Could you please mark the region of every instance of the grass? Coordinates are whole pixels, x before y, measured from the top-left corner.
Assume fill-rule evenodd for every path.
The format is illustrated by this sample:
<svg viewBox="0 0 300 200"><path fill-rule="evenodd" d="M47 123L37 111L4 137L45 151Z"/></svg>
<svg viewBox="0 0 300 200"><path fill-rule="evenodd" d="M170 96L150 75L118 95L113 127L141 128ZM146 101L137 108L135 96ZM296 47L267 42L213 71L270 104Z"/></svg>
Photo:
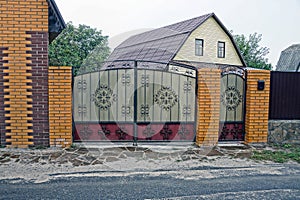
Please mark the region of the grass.
<svg viewBox="0 0 300 200"><path fill-rule="evenodd" d="M283 144L285 145L276 145L270 146L274 149L272 150L268 150L254 151L252 156L251 158L255 160L261 160L259 161L266 160L271 161L279 163L284 163L290 161L294 161L300 163L300 146L296 146L288 144Z"/></svg>

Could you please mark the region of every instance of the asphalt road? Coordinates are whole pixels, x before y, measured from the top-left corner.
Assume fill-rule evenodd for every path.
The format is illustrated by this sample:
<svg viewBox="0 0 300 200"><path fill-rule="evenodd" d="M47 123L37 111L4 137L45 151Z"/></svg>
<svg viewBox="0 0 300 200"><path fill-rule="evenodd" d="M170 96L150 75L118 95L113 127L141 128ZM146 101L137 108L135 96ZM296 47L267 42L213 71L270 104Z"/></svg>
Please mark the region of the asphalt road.
<svg viewBox="0 0 300 200"><path fill-rule="evenodd" d="M124 172L116 172L112 173L98 172L91 174L88 172L76 175L62 174L46 182L39 184L22 180L0 180L0 199L189 199L261 199L300 199L300 174L284 173L279 175L252 173L242 169L236 170L241 172L238 176L232 175L235 169L231 168L229 174L225 169L216 170L223 175L216 178L198 177L199 170L212 170L210 169L191 169L188 171L167 171L163 173L158 172L140 173L124 174ZM191 176L186 177L182 174L188 174ZM195 172L195 178L192 177ZM290 167L289 170L294 170Z"/></svg>

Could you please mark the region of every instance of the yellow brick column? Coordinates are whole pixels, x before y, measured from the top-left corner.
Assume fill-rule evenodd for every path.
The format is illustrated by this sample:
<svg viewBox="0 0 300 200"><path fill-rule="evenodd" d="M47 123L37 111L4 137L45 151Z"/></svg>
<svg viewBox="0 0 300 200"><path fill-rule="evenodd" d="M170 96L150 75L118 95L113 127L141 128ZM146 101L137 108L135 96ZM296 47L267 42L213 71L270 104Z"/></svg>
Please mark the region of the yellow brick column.
<svg viewBox="0 0 300 200"><path fill-rule="evenodd" d="M220 69L210 69L204 68L206 69L198 69L198 106L197 130L196 143L197 145L210 146L216 145L218 141L219 123L220 101Z"/></svg>
<svg viewBox="0 0 300 200"><path fill-rule="evenodd" d="M269 102L270 84L270 71L264 70L247 70L247 81L246 104L246 108L245 131L245 143L267 143L268 127ZM265 81L265 86L264 90L258 90L257 85L259 80Z"/></svg>
<svg viewBox="0 0 300 200"><path fill-rule="evenodd" d="M50 146L63 147L69 147L72 143L72 82L72 68L67 66L62 67L50 66L49 69L49 121L50 131L49 129Z"/></svg>

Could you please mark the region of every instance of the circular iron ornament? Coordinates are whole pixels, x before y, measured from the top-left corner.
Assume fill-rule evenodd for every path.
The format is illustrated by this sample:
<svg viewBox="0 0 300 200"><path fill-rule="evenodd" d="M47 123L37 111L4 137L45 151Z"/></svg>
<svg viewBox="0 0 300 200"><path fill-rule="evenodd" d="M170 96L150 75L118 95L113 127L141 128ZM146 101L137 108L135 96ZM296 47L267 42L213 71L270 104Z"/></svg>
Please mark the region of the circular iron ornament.
<svg viewBox="0 0 300 200"><path fill-rule="evenodd" d="M100 110L105 110L103 111L109 110L107 109L111 107L111 102L114 101L115 101L115 97L114 97L112 89L110 88L106 85L100 85L96 90L94 96L94 102L97 107L99 107Z"/></svg>
<svg viewBox="0 0 300 200"><path fill-rule="evenodd" d="M167 111L169 111L178 101L178 97L174 90L172 88L163 86L160 90L159 89L155 95L154 102L158 104L161 108Z"/></svg>
<svg viewBox="0 0 300 200"><path fill-rule="evenodd" d="M235 87L231 86L230 85L221 95L221 101L223 105L225 105L228 111L235 111L236 109L242 101L242 96L239 91Z"/></svg>

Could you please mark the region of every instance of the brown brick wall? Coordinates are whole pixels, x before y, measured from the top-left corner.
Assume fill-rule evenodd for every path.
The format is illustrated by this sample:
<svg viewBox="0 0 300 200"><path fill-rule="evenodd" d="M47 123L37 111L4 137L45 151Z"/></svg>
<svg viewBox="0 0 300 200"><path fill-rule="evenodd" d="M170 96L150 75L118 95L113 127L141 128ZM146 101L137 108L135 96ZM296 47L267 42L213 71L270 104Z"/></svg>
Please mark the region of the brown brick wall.
<svg viewBox="0 0 300 200"><path fill-rule="evenodd" d="M49 69L49 113L50 135L50 146L67 147L72 144L72 67L58 67L50 66Z"/></svg>
<svg viewBox="0 0 300 200"><path fill-rule="evenodd" d="M219 123L220 101L220 70L216 69L199 69L198 72L198 118L196 144L198 145L209 146L217 144L218 140Z"/></svg>
<svg viewBox="0 0 300 200"><path fill-rule="evenodd" d="M246 132L245 139L245 143L263 143L267 142L268 128L268 119L269 103L270 81L270 71L262 70L248 70L247 75L247 81L246 104L246 108L245 131ZM262 91L257 90L257 80L265 80L265 89Z"/></svg>
<svg viewBox="0 0 300 200"><path fill-rule="evenodd" d="M48 32L27 31L26 33L32 36L27 40L31 42L26 46L31 48L31 51L26 52L32 56L28 59L32 62L26 65L31 67L30 73L32 74L32 84L31 82L32 90L32 113L33 133L31 134L33 137L34 146L49 146L49 134L48 101Z"/></svg>
<svg viewBox="0 0 300 200"><path fill-rule="evenodd" d="M32 43L28 39L32 36L26 31L48 32L48 4L46 0L14 0L0 0L0 48L4 47L9 48L3 52L8 55L3 57L2 59L8 63L3 63L4 71L4 77L3 75L4 84L5 123L6 123L5 131L6 139L6 143L8 147L27 147L33 144L33 135L29 135L33 133L33 97L32 72L31 59L32 55L27 52L33 50L27 46Z"/></svg>

